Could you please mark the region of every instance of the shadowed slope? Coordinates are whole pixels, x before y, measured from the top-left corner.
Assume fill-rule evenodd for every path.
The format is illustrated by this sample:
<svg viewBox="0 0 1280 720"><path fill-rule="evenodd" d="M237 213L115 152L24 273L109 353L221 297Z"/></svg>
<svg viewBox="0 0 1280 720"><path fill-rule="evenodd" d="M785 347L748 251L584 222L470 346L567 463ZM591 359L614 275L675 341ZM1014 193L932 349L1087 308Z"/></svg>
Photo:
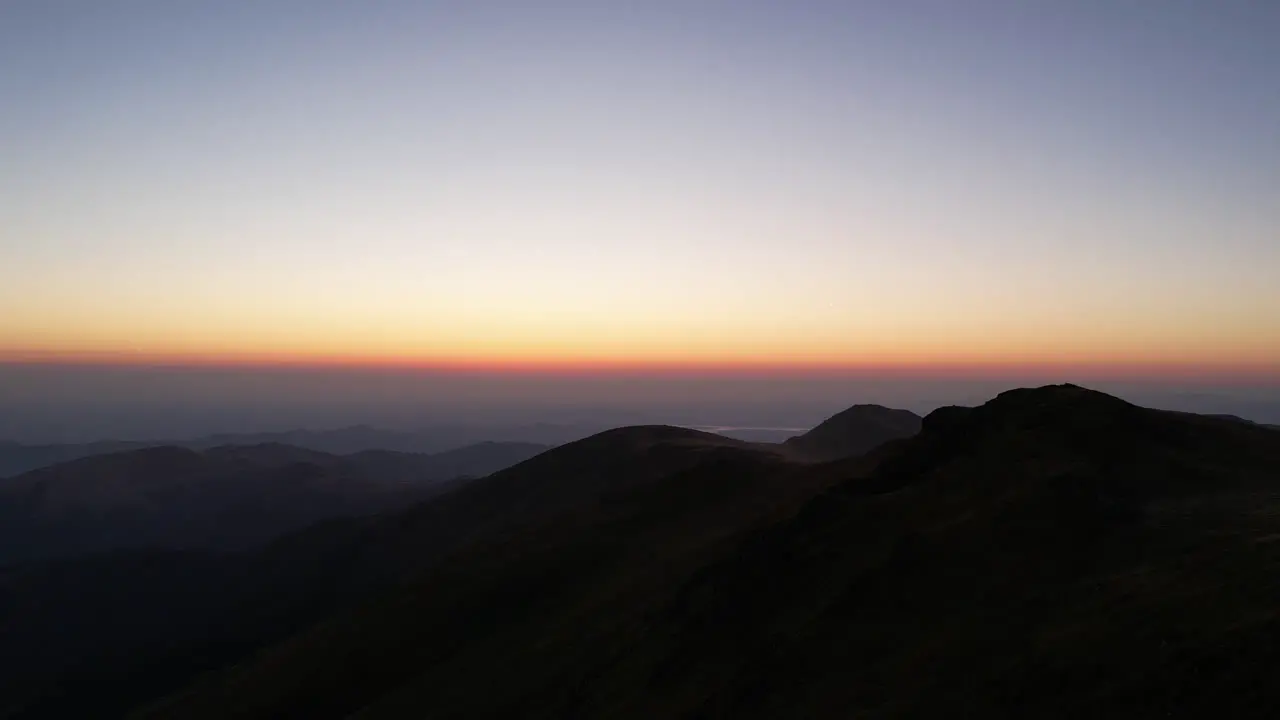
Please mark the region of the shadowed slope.
<svg viewBox="0 0 1280 720"><path fill-rule="evenodd" d="M1280 553L1280 443L1265 431L1229 421L1147 410L1071 385L1005 393L979 409L942 409L925 418L924 431L864 477L853 478L815 499L793 520L754 539L734 561L718 565L684 589L684 599L663 614L678 648L667 655L667 675L647 691L668 699L703 692L703 699L671 706L703 716L754 717L942 716L1078 717L1265 716L1280 708L1280 694L1267 679L1276 665L1280 610L1274 602Z"/></svg>
<svg viewBox="0 0 1280 720"><path fill-rule="evenodd" d="M357 710L371 699L396 690L427 669L446 662L447 674L430 682L445 698L474 698L487 678L504 677L504 685L490 701L499 701L515 687L529 691L566 673L592 673L594 644L641 637L644 622L636 610L668 599L674 580L735 547L733 539L751 527L787 516L802 500L833 479L820 468L791 464L769 448L678 428L622 428L570 445L423 507L401 520L423 531L428 513L443 521L471 507L469 541L399 591L352 614L338 616L262 656L252 672L208 679L189 695L155 711L165 716L217 717L232 711L247 717L303 716L340 717ZM506 499L525 521L488 519L486 496ZM377 544L389 547L412 540L381 537ZM341 648L342 658L324 648Z"/></svg>
<svg viewBox="0 0 1280 720"><path fill-rule="evenodd" d="M791 438L783 443L784 448L802 458L820 461L835 460L862 454L888 442L914 435L920 430L921 418L910 411L893 409L877 405L856 405L831 417L805 434Z"/></svg>
<svg viewBox="0 0 1280 720"><path fill-rule="evenodd" d="M929 415L919 436L881 448L866 458L800 468L734 452L597 507L465 548L418 581L357 613L332 620L147 712L144 717L221 717L234 708L245 717L593 717L1132 716L1275 714L1280 694L1270 679L1280 655L1280 580L1280 437L1267 430L1225 420L1146 410L1072 385L1006 393L980 408L945 408Z"/></svg>
<svg viewBox="0 0 1280 720"><path fill-rule="evenodd" d="M12 717L111 717L201 671L236 662L262 644L279 640L377 591L435 566L439 559L464 546L493 541L532 527L558 527L558 518L612 506L661 482L725 462L764 468L784 467L784 461L767 449L715 435L677 428L641 427L612 431L550 451L508 470L480 480L409 511L375 517L325 522L284 538L253 554L225 556L169 553L123 553L61 563L14 567L0 574L0 691ZM699 484L676 485L697 493ZM178 462L196 462L178 451Z"/></svg>

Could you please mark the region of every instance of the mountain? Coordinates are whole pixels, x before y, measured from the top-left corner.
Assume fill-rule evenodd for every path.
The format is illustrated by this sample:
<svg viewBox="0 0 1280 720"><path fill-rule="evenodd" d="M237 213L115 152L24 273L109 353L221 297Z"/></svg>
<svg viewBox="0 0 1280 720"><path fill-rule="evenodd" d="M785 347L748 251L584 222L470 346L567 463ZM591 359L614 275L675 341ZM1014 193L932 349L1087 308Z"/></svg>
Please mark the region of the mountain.
<svg viewBox="0 0 1280 720"><path fill-rule="evenodd" d="M804 458L815 460L833 460L862 454L887 442L915 435L920 430L922 419L916 414L906 410L892 409L877 405L856 405L833 416L806 433L786 440L783 445L790 451Z"/></svg>
<svg viewBox="0 0 1280 720"><path fill-rule="evenodd" d="M734 487L705 505L675 499L678 483L664 483L607 517L595 514L473 548L371 605L325 623L144 713L143 717L218 717L234 707L245 717L305 716L590 717L1107 716L1274 715L1280 695L1269 680L1280 657L1280 610L1274 601L1280 548L1280 443L1272 433L1235 422L1147 410L1071 385L1005 393L979 409L942 408L925 419L921 434L862 459L799 469L763 468L750 477L746 461L695 477L699 486ZM807 499L766 512L729 515L722 503L763 487L803 489Z"/></svg>
<svg viewBox="0 0 1280 720"><path fill-rule="evenodd" d="M0 564L128 548L213 549L246 548L328 517L369 514L404 507L433 496L453 486L449 481L488 474L537 454L545 448L528 444L487 443L432 456L378 451L339 456L287 445L222 446L202 451L176 447L157 447L83 458L0 481Z"/></svg>
<svg viewBox="0 0 1280 720"><path fill-rule="evenodd" d="M1280 690L1271 681L1280 653L1280 434L1230 420L1144 409L1073 385L1006 392L978 408L942 408L925 417L919 433L833 462L809 462L792 448L748 443L669 427L624 428L571 443L400 513L325 523L282 538L259 551L235 555L134 553L12 568L0 575L0 669L0 717L111 717L132 706L136 718L399 717L1103 717L1275 716Z"/></svg>
<svg viewBox="0 0 1280 720"><path fill-rule="evenodd" d="M1269 429L1280 429L1280 425L1272 424L1258 423L1254 421L1234 415L1226 414L1213 414L1207 416L1224 419L1245 424L1252 425Z"/></svg>
<svg viewBox="0 0 1280 720"><path fill-rule="evenodd" d="M485 441L436 453L418 456L417 465L426 476L439 478L482 477L517 464L548 450L550 445L515 441ZM353 458L368 461L380 451L367 450L354 454Z"/></svg>
<svg viewBox="0 0 1280 720"><path fill-rule="evenodd" d="M16 475L32 470L78 459L84 457L120 452L154 446L147 443L119 441L106 441L77 444L30 445L12 442L0 441L0 478Z"/></svg>
<svg viewBox="0 0 1280 720"><path fill-rule="evenodd" d="M598 426L538 424L505 426L435 426L417 430L396 430L360 425L320 431L300 429L274 433L216 434L176 444L199 448L230 444L243 445L268 443L288 444L335 454L351 454L367 450L387 450L410 453L437 454L446 451L489 442L550 446L582 438L604 429Z"/></svg>
<svg viewBox="0 0 1280 720"><path fill-rule="evenodd" d="M0 441L0 479L36 469L95 455L166 446L203 450L222 446L287 445L334 454L345 455L371 450L383 450L419 454L436 454L494 442L502 446L539 446L543 448L584 437L602 429L597 427L554 425L503 427L439 427L418 431L395 431L360 425L330 430L316 431L303 429L280 432L228 434L217 434L192 439L155 441L102 441L89 443L32 445Z"/></svg>
<svg viewBox="0 0 1280 720"><path fill-rule="evenodd" d="M638 427L611 431L552 450L399 514L329 521L284 537L251 554L152 552L119 553L0 569L0 699L0 717L115 717L132 704L176 688L182 679L230 663L437 566L442 559L465 548L541 528L548 537L577 527L569 518L609 517L649 495L662 481L671 485L673 510L699 485L684 481L707 475L721 482L711 499L747 503L753 495L739 492L736 472L726 479L726 468L737 467L752 475L772 476L774 470L792 466L773 449L706 433L670 427ZM767 487L792 495L805 485ZM714 503L717 514L729 507Z"/></svg>

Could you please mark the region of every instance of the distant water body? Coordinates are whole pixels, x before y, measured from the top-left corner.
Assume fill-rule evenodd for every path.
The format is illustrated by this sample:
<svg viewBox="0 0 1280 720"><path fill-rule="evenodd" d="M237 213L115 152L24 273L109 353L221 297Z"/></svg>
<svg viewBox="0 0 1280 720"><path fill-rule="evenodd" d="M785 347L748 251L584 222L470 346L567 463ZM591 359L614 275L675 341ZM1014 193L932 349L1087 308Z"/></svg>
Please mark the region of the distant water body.
<svg viewBox="0 0 1280 720"><path fill-rule="evenodd" d="M810 428L792 427L741 426L686 425L686 427L707 432L718 433L744 431L752 431L786 433L799 434L807 432Z"/></svg>
<svg viewBox="0 0 1280 720"><path fill-rule="evenodd" d="M795 427L763 426L743 426L737 425L729 426L707 425L682 425L688 428L753 442L782 442L791 437L802 434L809 428Z"/></svg>

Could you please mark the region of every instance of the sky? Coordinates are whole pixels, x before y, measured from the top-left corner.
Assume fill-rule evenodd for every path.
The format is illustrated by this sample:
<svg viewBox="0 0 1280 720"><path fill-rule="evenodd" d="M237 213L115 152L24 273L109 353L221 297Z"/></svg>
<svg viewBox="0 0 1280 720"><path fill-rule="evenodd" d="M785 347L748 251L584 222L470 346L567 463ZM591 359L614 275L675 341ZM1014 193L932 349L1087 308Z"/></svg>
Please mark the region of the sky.
<svg viewBox="0 0 1280 720"><path fill-rule="evenodd" d="M1009 0L665 0L588 2L347 0L4 0L0 19L0 364L70 365L424 368L434 372L903 372L1198 378L1280 384L1280 4L1263 0L1044 3Z"/></svg>

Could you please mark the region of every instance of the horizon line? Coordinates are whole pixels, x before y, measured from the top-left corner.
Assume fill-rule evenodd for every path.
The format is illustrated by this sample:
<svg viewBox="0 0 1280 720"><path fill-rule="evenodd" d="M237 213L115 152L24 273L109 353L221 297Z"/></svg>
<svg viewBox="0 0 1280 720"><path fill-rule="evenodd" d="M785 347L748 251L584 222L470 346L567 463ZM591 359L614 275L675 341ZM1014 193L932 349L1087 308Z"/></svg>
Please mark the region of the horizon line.
<svg viewBox="0 0 1280 720"><path fill-rule="evenodd" d="M1017 377L1111 380L1237 380L1280 384L1280 364L1263 362L1198 362L1182 360L1063 358L1033 356L1005 359L959 359L904 358L895 360L806 359L755 360L749 359L632 360L617 358L554 358L512 359L473 357L459 358L406 358L375 356L272 355L262 354L210 355L113 352L46 352L0 351L0 366L103 367L169 369L340 371L372 371L520 375L765 375L790 374L990 380Z"/></svg>

